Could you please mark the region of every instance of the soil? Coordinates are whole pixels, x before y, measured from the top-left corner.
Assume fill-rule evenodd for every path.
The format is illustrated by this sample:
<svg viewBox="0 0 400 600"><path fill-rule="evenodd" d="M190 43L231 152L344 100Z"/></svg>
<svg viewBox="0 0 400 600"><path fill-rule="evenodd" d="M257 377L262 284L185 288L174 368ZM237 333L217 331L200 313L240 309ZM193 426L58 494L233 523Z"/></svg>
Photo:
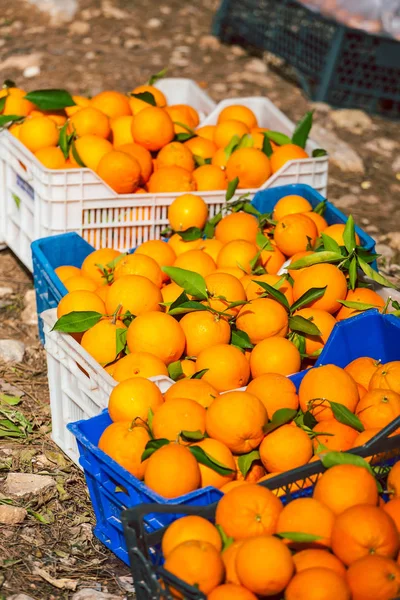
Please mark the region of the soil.
<svg viewBox="0 0 400 600"><path fill-rule="evenodd" d="M329 195L347 214L351 210L357 222L375 237L384 256L383 266L386 274L397 280L399 275L400 229L400 124L373 116L362 132L349 120L344 126L335 119L336 112L326 105L313 105L301 91L290 68L271 55L255 56L240 47L222 45L210 35L212 19L218 4L215 0L201 0L195 4L177 0L166 0L163 4L124 0L108 1L82 0L72 23L52 24L48 16L22 0L0 0L0 78L13 80L26 90L67 87L71 92L92 95L106 89L129 91L166 66L169 76L187 77L195 80L217 101L227 97L266 95L293 120L297 120L310 108L315 108L315 122L333 132L359 154L364 164L364 173L345 171L331 165ZM20 365L0 363L0 392L18 396L12 386L24 394L18 408L32 424L32 433L15 441L4 437L0 442L0 480L8 471L52 474L57 483L57 493L43 505L29 504L30 513L21 525L9 527L0 524L0 599L23 592L36 600L71 599L80 588L89 588L123 597L135 597L126 592L126 578L130 571L92 535L94 518L82 473L59 450L51 440L45 353L38 340L35 328L21 321L25 292L32 287L32 277L9 250L0 251L0 287L12 287L13 293L4 301L0 299L0 338L22 340L26 346L25 358Z"/></svg>

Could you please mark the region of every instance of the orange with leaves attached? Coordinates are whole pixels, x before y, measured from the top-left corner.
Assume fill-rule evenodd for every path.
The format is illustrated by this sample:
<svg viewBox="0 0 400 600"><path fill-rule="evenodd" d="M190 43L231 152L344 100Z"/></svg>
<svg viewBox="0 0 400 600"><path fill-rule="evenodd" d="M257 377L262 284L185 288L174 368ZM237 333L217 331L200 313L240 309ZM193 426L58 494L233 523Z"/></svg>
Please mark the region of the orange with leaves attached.
<svg viewBox="0 0 400 600"><path fill-rule="evenodd" d="M318 231L314 222L305 214L288 214L277 222L274 233L274 240L277 246L286 256L290 257L299 252L308 250L310 246L314 246L318 235Z"/></svg>
<svg viewBox="0 0 400 600"><path fill-rule="evenodd" d="M146 444L150 441L150 436L146 428L138 424L134 424L130 421L121 421L113 423L104 430L98 442L98 447L125 469L139 479L143 479L147 464L147 460L142 462L142 455L145 449Z"/></svg>

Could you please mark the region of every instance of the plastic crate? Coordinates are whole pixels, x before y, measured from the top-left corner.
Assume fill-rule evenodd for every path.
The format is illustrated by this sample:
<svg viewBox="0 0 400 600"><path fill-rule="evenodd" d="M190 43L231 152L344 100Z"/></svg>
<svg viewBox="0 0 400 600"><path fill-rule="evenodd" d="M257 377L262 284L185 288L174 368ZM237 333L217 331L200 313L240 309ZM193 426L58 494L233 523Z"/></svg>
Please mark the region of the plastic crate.
<svg viewBox="0 0 400 600"><path fill-rule="evenodd" d="M96 248L108 246L124 250L134 247L150 239L159 239L162 231L168 223L167 215L168 207L179 193L118 195L90 169L47 170L8 130L0 135L0 172L4 175L0 180L0 200L3 204L4 224L4 241L28 269L32 270L30 243L40 238L67 232L76 232ZM295 163L289 163L265 183L265 188L291 183L308 183L326 196L328 171L328 156ZM295 127L272 103L263 99L263 118L269 127L290 133ZM225 204L225 190L198 193L208 203L211 218ZM235 198L247 191L237 190ZM253 103L254 99L244 99L244 104L248 101ZM310 141L309 148L317 146ZM248 190L253 195L257 190Z"/></svg>
<svg viewBox="0 0 400 600"><path fill-rule="evenodd" d="M164 93L167 99L168 105L183 104L187 104L195 108L199 115L200 121L203 121L209 113L215 109L216 104L204 90L193 80L185 78L162 78L155 83L155 87Z"/></svg>
<svg viewBox="0 0 400 600"><path fill-rule="evenodd" d="M223 42L242 45L271 52L285 59L296 71L303 89L315 101L325 102L338 107L358 108L393 119L400 117L400 42L387 37L369 34L360 30L350 28L322 16L294 0L259 0L223 0L214 20L213 31Z"/></svg>
<svg viewBox="0 0 400 600"><path fill-rule="evenodd" d="M157 532L150 530L147 524L148 515L165 519L173 515L175 519L185 515L199 515L214 523L216 504L203 507L190 507L146 505L128 508L121 514L137 600L171 600L177 596L192 600L205 600L206 596L197 589L188 585L164 569L161 542L165 527L160 527ZM282 503L286 504L299 497L310 497L317 481L325 470L322 463L318 461L292 471L290 475L282 474L260 484L281 495ZM400 436L388 438L383 431L383 437L351 452L373 461L376 477L384 487L386 482L388 467L392 466L400 457ZM178 596L176 592L180 592L183 596Z"/></svg>

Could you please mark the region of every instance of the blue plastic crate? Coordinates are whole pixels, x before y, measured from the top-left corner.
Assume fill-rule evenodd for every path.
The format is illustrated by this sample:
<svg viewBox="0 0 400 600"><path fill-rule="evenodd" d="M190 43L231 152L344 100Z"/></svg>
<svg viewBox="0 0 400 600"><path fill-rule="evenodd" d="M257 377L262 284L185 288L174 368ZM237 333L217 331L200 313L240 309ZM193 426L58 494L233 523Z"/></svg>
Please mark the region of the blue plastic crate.
<svg viewBox="0 0 400 600"><path fill-rule="evenodd" d="M57 307L58 303L67 292L65 287L54 272L55 268L64 265L72 265L80 268L87 255L95 250L92 246L75 233L66 233L37 240L31 244L33 264L33 273L37 304L38 315L45 310ZM257 193L254 198L253 203L260 212L271 212L276 203L285 195L296 194L306 198L315 208L324 198L310 186L299 184L291 184L262 191ZM325 217L329 225L339 223L345 223L348 217L327 201ZM368 234L358 227L355 228L360 237L362 245L369 251L374 252L375 248L375 242ZM40 340L44 343L43 326L39 315L38 327Z"/></svg>

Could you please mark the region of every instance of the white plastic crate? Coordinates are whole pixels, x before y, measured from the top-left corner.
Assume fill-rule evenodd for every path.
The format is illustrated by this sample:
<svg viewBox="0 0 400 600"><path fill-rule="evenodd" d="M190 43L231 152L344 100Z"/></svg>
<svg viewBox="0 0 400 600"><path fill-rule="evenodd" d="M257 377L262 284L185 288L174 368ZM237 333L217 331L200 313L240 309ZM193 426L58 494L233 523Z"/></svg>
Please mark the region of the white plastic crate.
<svg viewBox="0 0 400 600"><path fill-rule="evenodd" d="M116 382L70 335L51 330L57 320L56 309L51 309L42 313L45 338L45 347L47 355L48 382L50 394L50 403L52 422L52 440L78 465L79 455L75 438L66 427L68 423L98 415L103 409L107 408L109 396ZM164 376L159 376L151 378L163 393L174 383L172 379Z"/></svg>

